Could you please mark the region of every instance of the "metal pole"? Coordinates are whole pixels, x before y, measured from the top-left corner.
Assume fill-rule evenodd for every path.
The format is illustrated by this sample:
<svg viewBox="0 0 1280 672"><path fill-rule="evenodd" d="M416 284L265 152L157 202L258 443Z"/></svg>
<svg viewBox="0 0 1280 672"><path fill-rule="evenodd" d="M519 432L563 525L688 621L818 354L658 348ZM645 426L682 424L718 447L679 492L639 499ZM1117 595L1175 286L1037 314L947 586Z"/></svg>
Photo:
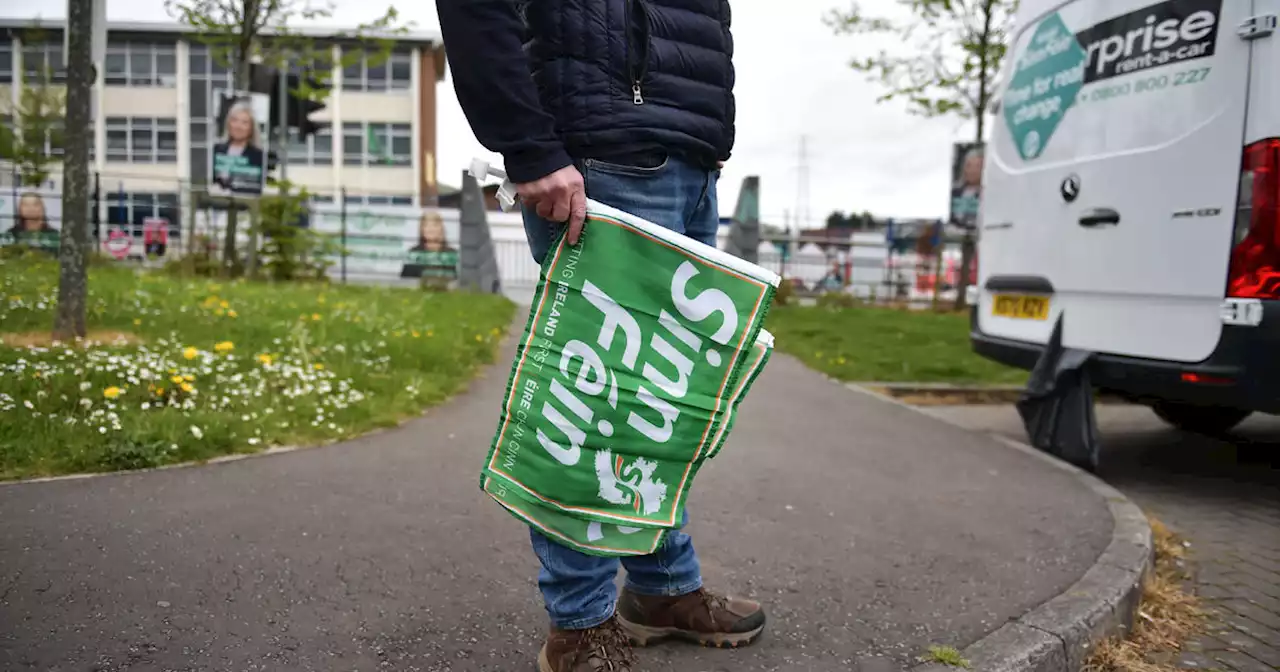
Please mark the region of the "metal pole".
<svg viewBox="0 0 1280 672"><path fill-rule="evenodd" d="M101 224L100 201L101 197L100 178L100 173L94 171L94 183L91 215L93 226L93 239L95 246L100 246L101 242Z"/></svg>
<svg viewBox="0 0 1280 672"><path fill-rule="evenodd" d="M340 278L342 284L346 284L347 280L347 194L345 186L340 191L341 204L340 215L340 235L341 265Z"/></svg>
<svg viewBox="0 0 1280 672"><path fill-rule="evenodd" d="M283 70L278 72L278 89L280 116L278 132L280 150L279 155L279 168L280 182L287 181L288 149L289 145L288 128L288 69L286 65Z"/></svg>

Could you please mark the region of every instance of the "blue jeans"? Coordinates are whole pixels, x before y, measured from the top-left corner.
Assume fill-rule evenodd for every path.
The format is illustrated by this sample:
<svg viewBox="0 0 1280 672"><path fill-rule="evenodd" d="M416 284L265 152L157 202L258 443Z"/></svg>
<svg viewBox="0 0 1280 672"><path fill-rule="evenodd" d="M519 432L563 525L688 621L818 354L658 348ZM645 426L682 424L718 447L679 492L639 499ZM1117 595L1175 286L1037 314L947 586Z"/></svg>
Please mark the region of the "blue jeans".
<svg viewBox="0 0 1280 672"><path fill-rule="evenodd" d="M710 172L672 157L655 169L620 165L589 159L579 162L588 197L714 246L719 220L716 190L718 171ZM538 580L553 627L560 629L585 629L604 623L613 615L617 597L615 581L620 559L587 555L559 544L531 528L532 546L542 565ZM700 565L689 535L681 531L688 521L688 510L683 511L680 529L670 531L655 554L621 559L627 571L627 590L646 595L673 596L692 592L702 587ZM529 209L522 210L527 237L535 260L541 263L563 225L547 221Z"/></svg>

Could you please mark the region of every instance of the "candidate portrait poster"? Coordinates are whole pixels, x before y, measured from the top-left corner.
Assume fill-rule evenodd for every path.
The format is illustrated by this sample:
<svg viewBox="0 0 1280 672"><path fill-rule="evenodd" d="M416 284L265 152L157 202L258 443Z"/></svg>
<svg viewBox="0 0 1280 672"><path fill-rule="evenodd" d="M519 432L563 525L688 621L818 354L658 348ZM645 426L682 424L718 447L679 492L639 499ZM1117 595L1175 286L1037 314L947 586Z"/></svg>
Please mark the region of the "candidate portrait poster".
<svg viewBox="0 0 1280 672"><path fill-rule="evenodd" d="M951 176L950 224L957 227L968 229L976 228L981 200L984 156L984 145L980 143L956 143L953 147L953 154Z"/></svg>
<svg viewBox="0 0 1280 672"><path fill-rule="evenodd" d="M215 196L232 196L257 197L263 193L266 181L269 132L270 99L267 94L231 91L219 89L212 92L217 114L215 125L215 142L210 157L211 163L209 193Z"/></svg>
<svg viewBox="0 0 1280 672"><path fill-rule="evenodd" d="M0 246L20 245L44 251L56 256L60 247L61 223L61 193L57 191L19 188L0 191Z"/></svg>

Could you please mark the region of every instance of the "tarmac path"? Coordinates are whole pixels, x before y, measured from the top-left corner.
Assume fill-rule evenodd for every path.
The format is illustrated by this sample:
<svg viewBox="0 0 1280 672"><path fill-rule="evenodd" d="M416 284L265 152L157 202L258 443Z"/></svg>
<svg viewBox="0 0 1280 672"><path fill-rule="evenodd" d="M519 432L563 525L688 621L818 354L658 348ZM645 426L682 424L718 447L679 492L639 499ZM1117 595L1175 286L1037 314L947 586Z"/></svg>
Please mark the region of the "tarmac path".
<svg viewBox="0 0 1280 672"><path fill-rule="evenodd" d="M526 530L480 492L477 471L493 435L507 370L503 364L487 372L467 393L404 426L341 444L207 466L0 487L0 670L408 670L412 671L531 670L546 627ZM691 526L709 586L760 599L769 608L769 634L749 650L721 651L678 645L641 651L642 669L692 671L843 670L867 657L883 656L905 667L933 643L963 647L1067 588L1085 572L1110 540L1112 522L1105 504L1068 474L994 441L831 382L778 354L755 386L725 450L703 470L691 498ZM515 346L509 341L500 361L509 362Z"/></svg>

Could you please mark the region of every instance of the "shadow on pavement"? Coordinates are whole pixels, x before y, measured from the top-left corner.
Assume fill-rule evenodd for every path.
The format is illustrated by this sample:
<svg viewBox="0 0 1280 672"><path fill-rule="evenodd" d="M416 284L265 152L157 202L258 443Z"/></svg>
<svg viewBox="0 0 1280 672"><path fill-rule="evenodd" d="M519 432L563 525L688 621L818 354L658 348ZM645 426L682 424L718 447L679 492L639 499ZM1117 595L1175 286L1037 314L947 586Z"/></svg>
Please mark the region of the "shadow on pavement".
<svg viewBox="0 0 1280 672"><path fill-rule="evenodd" d="M1253 418L1231 432L1220 437L1208 437L1183 432L1166 426L1146 409L1121 407L1100 412L1105 454L1098 474L1117 487L1151 487L1163 489L1176 485L1185 497L1196 495L1280 500L1280 418L1266 416Z"/></svg>

